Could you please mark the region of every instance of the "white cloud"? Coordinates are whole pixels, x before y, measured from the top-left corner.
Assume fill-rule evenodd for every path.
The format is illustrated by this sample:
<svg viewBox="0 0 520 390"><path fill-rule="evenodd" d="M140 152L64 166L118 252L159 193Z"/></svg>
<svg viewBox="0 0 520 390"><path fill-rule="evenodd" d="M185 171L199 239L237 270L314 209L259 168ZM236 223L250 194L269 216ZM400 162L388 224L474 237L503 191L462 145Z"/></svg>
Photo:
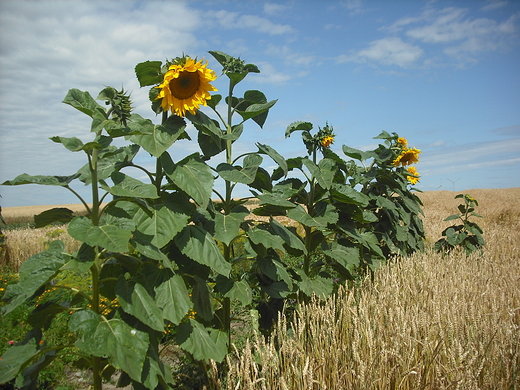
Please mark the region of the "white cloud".
<svg viewBox="0 0 520 390"><path fill-rule="evenodd" d="M285 45L281 46L269 44L264 52L265 54L269 55L273 55L278 57L283 58L284 62L289 63L293 65L309 65L316 62L316 57L312 55L294 52L289 46Z"/></svg>
<svg viewBox="0 0 520 390"><path fill-rule="evenodd" d="M215 18L221 27L228 29L248 29L254 31L271 35L280 35L292 33L294 32L293 28L288 25L276 24L265 18L254 15L242 15L237 12L230 12L225 10L221 10L216 12L211 12L211 18Z"/></svg>
<svg viewBox="0 0 520 390"><path fill-rule="evenodd" d="M359 51L355 54L338 56L337 60L339 63L346 62L361 62L372 61L387 65L396 65L401 67L405 67L411 65L424 55L424 51L419 47L406 42L397 37L388 37L371 42L367 48Z"/></svg>
<svg viewBox="0 0 520 390"><path fill-rule="evenodd" d="M272 3L265 3L264 6L264 13L265 13L272 16L278 16L282 14L286 13L290 10L290 6L284 4Z"/></svg>

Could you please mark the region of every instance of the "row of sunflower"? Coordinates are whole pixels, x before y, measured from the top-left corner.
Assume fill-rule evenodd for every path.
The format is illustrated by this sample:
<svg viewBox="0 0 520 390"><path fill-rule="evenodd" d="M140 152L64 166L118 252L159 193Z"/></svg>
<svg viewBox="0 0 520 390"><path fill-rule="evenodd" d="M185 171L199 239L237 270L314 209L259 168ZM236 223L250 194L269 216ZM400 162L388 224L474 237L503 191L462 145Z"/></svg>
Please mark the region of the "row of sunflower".
<svg viewBox="0 0 520 390"><path fill-rule="evenodd" d="M80 354L83 366L93 368L93 389L101 389L103 381L117 369L122 371L118 385L132 384L147 388L167 388L176 381L158 354L165 332L194 359L223 361L232 345L232 307L242 307L259 313L258 329L267 334L286 302L305 301L313 295L328 296L337 289L337 280L353 280L374 269L389 256L407 254L422 248L421 202L409 186L419 179L415 171L403 168L418 160L418 149L408 149L403 137L383 132L376 138L382 141L372 152L342 146L343 157L333 151L334 129L328 124L314 132L310 122L296 122L288 125L285 136L300 132L308 155L287 159L269 145L256 143L257 150L235 156L234 146L251 122L262 128L276 100L269 101L260 90L248 90L236 97L235 88L250 73L259 73L257 66L215 50L211 52L230 83L225 97L211 84L217 77L206 61L184 56L165 62L145 61L134 68L141 87L148 87L151 109L162 118L159 125L132 112L130 98L125 92L107 86L96 98L106 103L103 107L87 92L71 89L63 102L92 118L93 141L85 143L76 138L54 137L50 138L72 152L86 153L87 164L70 176L41 176L21 175L3 185L39 184L61 186L79 196L70 185L76 179L92 188L92 200L79 199L86 206L87 216L79 217L55 208L38 217L41 225L68 218L68 233L83 244L77 253L67 254L61 241L52 241L47 250L25 261L20 270L19 282L6 290L3 313L9 313L22 302L45 292L45 287L53 285L62 271L90 274L91 290L76 294L69 302L58 302L34 309L47 321L39 321L24 341L10 348L0 362L3 367L0 382L36 382L40 358L48 362L66 353ZM41 345L40 341L55 315L66 310L70 312L69 331L77 337L74 345ZM194 139L200 150L176 160L170 150L177 155L187 149L178 141ZM153 168L137 165L135 157L142 150L156 160ZM247 186L257 201L251 211L251 199L234 196L238 185ZM263 165L265 157L275 162L277 168L270 172ZM116 137L127 140L127 146L111 145ZM128 173L134 170L139 178L144 171L148 180L143 182ZM187 120L195 126L195 135L187 133ZM278 216L293 222L282 225Z"/></svg>

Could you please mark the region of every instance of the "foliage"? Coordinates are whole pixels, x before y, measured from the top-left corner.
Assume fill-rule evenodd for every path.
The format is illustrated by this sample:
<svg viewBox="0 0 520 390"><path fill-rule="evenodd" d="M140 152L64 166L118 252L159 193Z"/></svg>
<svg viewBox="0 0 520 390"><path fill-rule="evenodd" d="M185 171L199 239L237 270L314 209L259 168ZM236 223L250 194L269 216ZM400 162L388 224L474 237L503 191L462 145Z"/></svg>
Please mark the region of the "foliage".
<svg viewBox="0 0 520 390"><path fill-rule="evenodd" d="M464 203L458 206L459 213L451 215L443 221L461 220L459 224L455 224L445 229L442 233L443 238L439 239L435 244L435 251L443 253L449 253L458 247L463 248L467 256L476 251L481 250L485 243L483 236L482 238L483 231L479 225L468 219L471 217L484 218L475 212L475 209L478 205L478 201L468 194L457 194L454 199L463 199Z"/></svg>
<svg viewBox="0 0 520 390"><path fill-rule="evenodd" d="M235 95L235 88L250 73L259 73L257 66L217 51L209 52L218 61L230 83L227 95L209 94L212 71L200 62L191 71L183 66L195 63L186 56L164 63L147 60L134 68L141 87L148 87L152 111L162 117L159 125L133 112L129 95L108 86L97 95L109 108L102 106L87 92L71 88L63 102L91 118L92 141L85 143L76 137L51 137L73 153L84 153L88 163L69 176L34 176L24 173L3 185L41 184L62 187L74 193L85 207L86 215L76 216L69 209L57 208L43 212L34 218L38 228L57 222L68 223L68 233L83 244L76 253L67 253L61 240L49 242L47 249L21 264L18 283L7 286L2 314L7 315L26 303L46 297L29 315L32 330L2 356L0 384L16 378L18 386L34 386L41 370L57 358L73 354L76 366L93 369L93 389L101 389L102 382L121 369L119 385L133 384L134 388L168 389L177 382L160 358L160 343L173 339L193 360L222 362L231 348L232 305L248 309L260 328L267 331L288 299L330 296L339 280L354 280L392 255L404 255L422 248L423 233L419 198L412 193L410 174L403 166L418 160L418 149L407 149L397 134L380 133L383 144L368 152L342 146L348 162L330 150L335 134L328 124L312 135L313 124L299 121L288 126L285 137L300 130L309 156L286 159L269 145L256 143L258 150L234 156L234 146L251 121L262 128L276 100L269 101L260 90L246 90L241 97ZM174 160L169 151L180 140L193 140L186 130L188 120L195 126L199 151ZM48 341L44 335L58 319L66 321L70 337ZM247 186L260 203L252 216L246 205L248 199L234 196L236 186ZM134 158L140 150L155 158L155 171L136 164ZM78 180L92 189L90 203L79 196L70 184ZM89 288L68 283L67 275L78 275L89 282ZM272 173L262 167L266 156L278 166ZM300 227L284 226L275 219L284 215ZM50 287L69 292L66 300L59 294L46 296ZM174 72L184 83L165 82ZM145 183L129 173L134 171L149 178ZM301 259L301 265L288 262L287 254ZM115 147L114 139L125 139L127 144ZM206 105L213 118L198 108Z"/></svg>

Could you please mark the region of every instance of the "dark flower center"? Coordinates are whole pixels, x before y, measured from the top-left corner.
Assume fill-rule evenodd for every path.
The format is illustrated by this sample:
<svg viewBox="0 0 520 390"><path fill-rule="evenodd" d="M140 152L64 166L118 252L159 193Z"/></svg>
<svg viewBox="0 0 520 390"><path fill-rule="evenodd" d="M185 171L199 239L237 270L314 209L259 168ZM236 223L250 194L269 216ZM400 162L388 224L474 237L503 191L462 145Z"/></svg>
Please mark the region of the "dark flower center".
<svg viewBox="0 0 520 390"><path fill-rule="evenodd" d="M187 99L193 96L198 90L200 86L200 80L199 75L197 71L194 72L182 71L177 78L172 79L169 84L169 88L171 93L175 98L180 99Z"/></svg>

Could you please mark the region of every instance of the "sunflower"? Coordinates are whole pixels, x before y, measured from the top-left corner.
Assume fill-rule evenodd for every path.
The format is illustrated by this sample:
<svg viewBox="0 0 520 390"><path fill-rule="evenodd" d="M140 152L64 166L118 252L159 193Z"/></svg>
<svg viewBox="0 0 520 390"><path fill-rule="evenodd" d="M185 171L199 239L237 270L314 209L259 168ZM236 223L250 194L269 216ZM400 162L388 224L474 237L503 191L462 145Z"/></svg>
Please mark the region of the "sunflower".
<svg viewBox="0 0 520 390"><path fill-rule="evenodd" d="M402 165L403 166L410 165L414 163L418 163L419 157L418 155L422 152L418 149L414 148L405 148L400 154L393 162L393 165L396 166Z"/></svg>
<svg viewBox="0 0 520 390"><path fill-rule="evenodd" d="M155 88L160 88L160 91L156 99L162 99L161 106L165 112L170 110L175 114L181 117L186 116L186 110L194 115L201 105L206 106L206 101L212 98L208 91L216 91L218 90L209 83L217 78L214 71L207 68L207 60L205 64L201 61L196 61L189 57L185 57L176 63L169 66L168 70L164 76L163 82Z"/></svg>
<svg viewBox="0 0 520 390"><path fill-rule="evenodd" d="M325 137L321 139L321 145L325 148L329 148L330 146L334 141L334 137L332 136L325 136Z"/></svg>
<svg viewBox="0 0 520 390"><path fill-rule="evenodd" d="M417 184L418 181L419 183L419 175L415 167L413 166L409 166L411 167L407 168L407 172L410 174L407 178L409 182L413 185ZM412 175L414 176L409 176Z"/></svg>
<svg viewBox="0 0 520 390"><path fill-rule="evenodd" d="M402 146L406 148L408 144L408 141L405 139L407 138L399 137L397 140L398 143L402 145Z"/></svg>

